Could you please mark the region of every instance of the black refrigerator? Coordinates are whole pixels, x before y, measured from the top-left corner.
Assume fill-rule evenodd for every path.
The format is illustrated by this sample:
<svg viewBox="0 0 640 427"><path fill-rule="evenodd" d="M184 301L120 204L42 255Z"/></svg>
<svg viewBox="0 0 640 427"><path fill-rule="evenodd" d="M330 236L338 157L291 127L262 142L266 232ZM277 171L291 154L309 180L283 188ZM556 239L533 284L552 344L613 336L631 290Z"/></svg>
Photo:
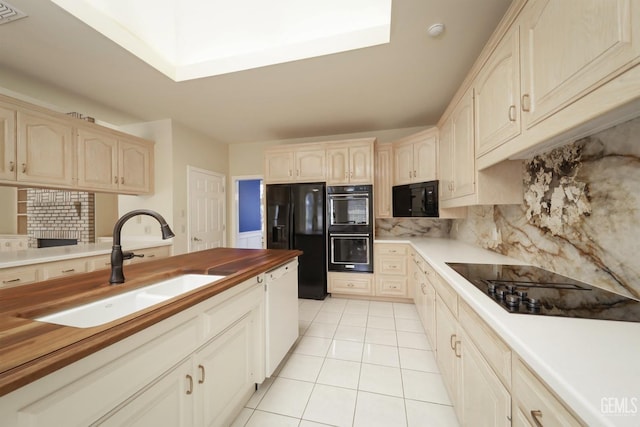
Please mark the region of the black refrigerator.
<svg viewBox="0 0 640 427"><path fill-rule="evenodd" d="M305 183L303 184L271 184L266 186L267 224L267 248L274 249L297 249L304 252L298 259L298 294L299 298L323 300L327 294L326 261L326 250L325 207L326 195L324 183Z"/></svg>

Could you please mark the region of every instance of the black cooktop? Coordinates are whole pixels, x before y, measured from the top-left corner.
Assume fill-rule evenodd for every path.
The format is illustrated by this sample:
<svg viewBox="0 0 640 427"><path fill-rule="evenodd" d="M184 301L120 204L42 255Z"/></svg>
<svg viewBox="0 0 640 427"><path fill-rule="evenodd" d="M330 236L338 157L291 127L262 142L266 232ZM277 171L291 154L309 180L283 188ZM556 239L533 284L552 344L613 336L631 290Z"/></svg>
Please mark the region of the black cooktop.
<svg viewBox="0 0 640 427"><path fill-rule="evenodd" d="M616 294L563 276L534 266L489 264L446 263L453 269L510 313L610 320L640 322L640 301Z"/></svg>

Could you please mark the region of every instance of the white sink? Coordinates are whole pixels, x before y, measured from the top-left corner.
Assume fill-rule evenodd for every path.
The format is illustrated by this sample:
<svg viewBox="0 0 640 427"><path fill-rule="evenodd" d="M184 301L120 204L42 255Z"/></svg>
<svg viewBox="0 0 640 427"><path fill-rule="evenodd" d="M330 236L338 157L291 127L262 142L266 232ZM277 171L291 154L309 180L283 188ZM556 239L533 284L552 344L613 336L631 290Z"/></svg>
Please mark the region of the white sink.
<svg viewBox="0 0 640 427"><path fill-rule="evenodd" d="M110 322L174 297L220 280L226 276L190 274L186 274L149 285L145 287L121 294L34 319L34 320L50 323L81 328L93 327Z"/></svg>

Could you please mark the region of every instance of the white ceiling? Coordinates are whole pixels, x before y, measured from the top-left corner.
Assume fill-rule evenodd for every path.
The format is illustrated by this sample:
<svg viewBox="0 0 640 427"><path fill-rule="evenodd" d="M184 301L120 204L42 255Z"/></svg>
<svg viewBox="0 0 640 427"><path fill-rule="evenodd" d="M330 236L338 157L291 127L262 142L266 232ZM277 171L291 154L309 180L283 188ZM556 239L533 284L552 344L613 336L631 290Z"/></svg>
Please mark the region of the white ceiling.
<svg viewBox="0 0 640 427"><path fill-rule="evenodd" d="M509 4L511 0L395 0L392 6L391 43L354 50L187 81L176 82L50 1L40 0L10 0L11 4L26 13L29 17L0 26L0 67L56 87L143 120L173 119L218 141L230 143L308 137L431 125L435 124ZM445 34L435 39L428 37L426 29L436 21L446 24ZM250 21L257 26L259 22L253 15ZM190 55L185 62L198 59Z"/></svg>

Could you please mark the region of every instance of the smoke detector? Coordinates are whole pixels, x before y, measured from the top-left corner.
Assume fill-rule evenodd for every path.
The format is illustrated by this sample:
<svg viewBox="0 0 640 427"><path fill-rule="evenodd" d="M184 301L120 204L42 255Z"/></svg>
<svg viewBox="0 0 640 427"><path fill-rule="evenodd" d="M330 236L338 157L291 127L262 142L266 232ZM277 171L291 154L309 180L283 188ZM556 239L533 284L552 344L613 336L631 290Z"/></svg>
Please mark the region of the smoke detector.
<svg viewBox="0 0 640 427"><path fill-rule="evenodd" d="M445 28L444 24L440 23L436 23L432 25L427 29L427 31L428 35L434 38L438 37L439 36L444 32Z"/></svg>
<svg viewBox="0 0 640 427"><path fill-rule="evenodd" d="M3 0L0 0L0 24L5 24L28 16L25 13L16 8Z"/></svg>

